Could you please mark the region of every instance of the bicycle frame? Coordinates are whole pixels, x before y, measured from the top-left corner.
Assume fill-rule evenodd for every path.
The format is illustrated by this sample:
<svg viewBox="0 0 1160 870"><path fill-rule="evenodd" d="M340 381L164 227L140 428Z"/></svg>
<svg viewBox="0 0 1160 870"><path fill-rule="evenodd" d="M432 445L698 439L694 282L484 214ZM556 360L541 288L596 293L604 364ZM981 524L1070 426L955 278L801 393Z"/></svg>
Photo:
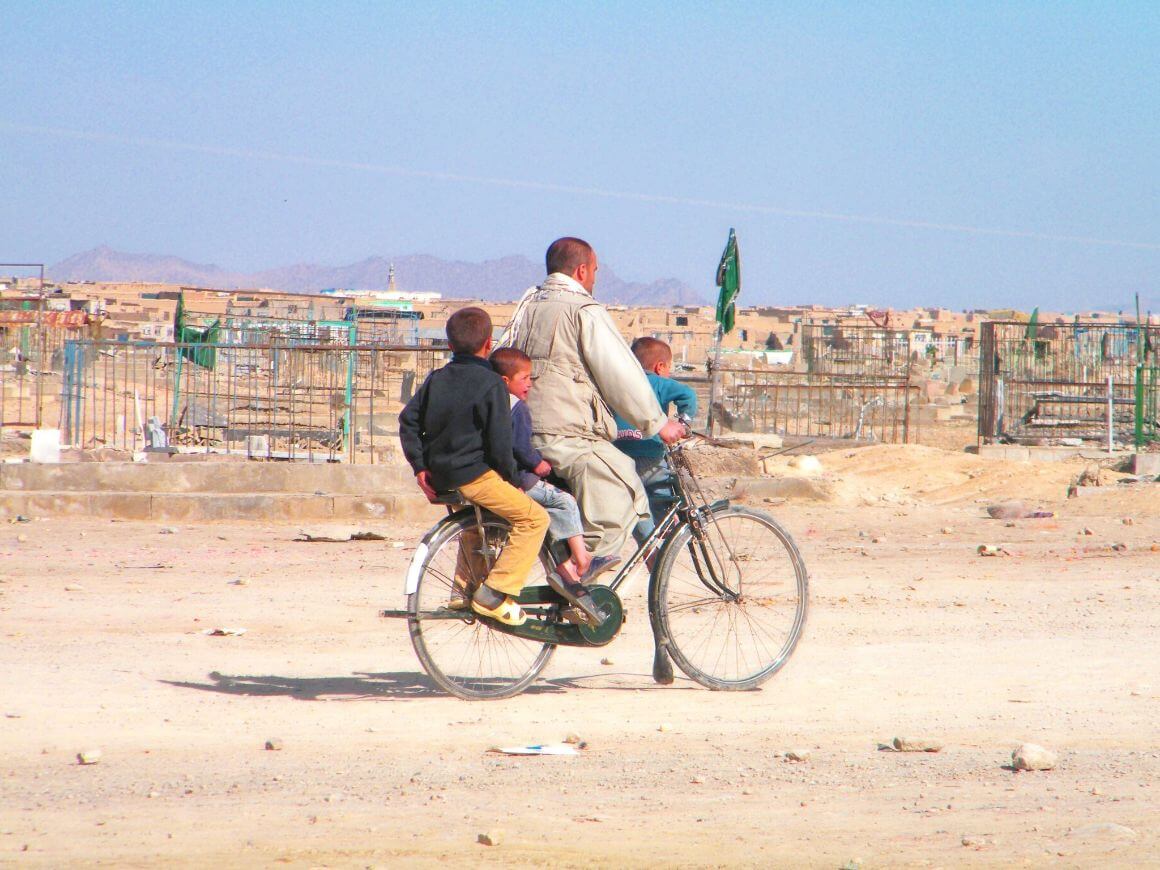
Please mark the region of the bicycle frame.
<svg viewBox="0 0 1160 870"><path fill-rule="evenodd" d="M486 576L505 543L506 525L477 505L446 499L449 517L431 528L419 543L406 576L407 610L380 610L382 616L407 618L412 643L424 669L439 685L454 695L469 699L509 697L524 690L539 676L556 646L598 647L614 641L624 622L623 602L617 592L642 560L649 564L648 611L655 644L654 678L670 683L673 664L699 684L715 689L752 690L782 667L800 637L808 594L804 564L790 537L771 517L721 500L710 502L694 470L687 440L666 449L671 482L656 473L655 501L673 499L648 535L607 584L595 583L588 590L604 618L598 626L579 617L563 594L539 582L524 588L518 599L531 617L521 626L510 627L473 613L455 596ZM797 584L785 592L780 562L787 563ZM547 548L540 551L541 568L552 572L554 561ZM463 555L471 559L460 582ZM793 613L783 612L786 601L794 605ZM762 592L772 582L776 592ZM465 622L463 629L448 622Z"/></svg>
<svg viewBox="0 0 1160 870"><path fill-rule="evenodd" d="M691 469L683 455L684 445L682 441L666 447L666 456L673 474L676 499L654 530L621 567L607 587L615 591L624 583L635 566L653 552L659 553L668 539L681 523L682 516L696 529L704 516L708 516L712 522L713 509L718 503L709 504L696 481ZM713 564L714 560L706 550L705 536L698 534L698 546L703 551L699 560L695 550L691 550L694 562L705 561L709 577L699 570L698 575L707 588L715 594L728 598L735 598L739 592L729 589L719 576L720 572ZM701 506L695 506L688 487L683 477L684 473L688 475L701 496ZM721 560L710 541L708 546L714 550L713 556Z"/></svg>
<svg viewBox="0 0 1160 870"><path fill-rule="evenodd" d="M669 538L685 520L694 527L699 555L690 542L690 551L696 565L704 564L706 571L698 570L698 576L709 591L724 598L735 599L741 591L730 589L722 577L725 560L717 551L716 544L700 532L700 523L706 519L712 523L714 509L720 502L710 504L699 486L684 454L684 442L666 447L666 457L672 470L676 499L652 532L620 568L608 586L614 592L624 584L635 567L652 553L660 553ZM483 512L481 507L469 503L447 504L449 517L469 506L473 509L482 540ZM419 579L417 573L408 571L405 587L406 594L413 593ZM496 553L485 545L482 554L489 570ZM411 564L417 570L425 550L420 550ZM697 489L699 506L694 504L690 484ZM729 552L728 559L735 560L735 555Z"/></svg>

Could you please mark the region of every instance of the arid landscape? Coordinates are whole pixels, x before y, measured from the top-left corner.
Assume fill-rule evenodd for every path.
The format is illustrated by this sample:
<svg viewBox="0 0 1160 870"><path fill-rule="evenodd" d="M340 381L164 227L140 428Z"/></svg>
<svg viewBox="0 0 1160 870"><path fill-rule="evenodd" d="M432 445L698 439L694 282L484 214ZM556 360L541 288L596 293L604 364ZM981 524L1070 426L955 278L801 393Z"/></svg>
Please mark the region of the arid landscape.
<svg viewBox="0 0 1160 870"><path fill-rule="evenodd" d="M1160 868L1160 112L1160 3L578 3L164 3L0 2L4 100L0 139L0 870L79 868L818 868ZM525 432L581 497L592 555L606 556L630 470L582 442L622 433L627 453L657 453L635 439L686 413L689 438L665 456L683 480L676 519L661 517L662 548L596 578L600 591L544 589L562 555L543 548L523 600L532 624L505 632L468 607L505 531L491 516L470 524L426 500L415 479L493 489L482 468L548 471L525 450ZM509 449L498 374L432 375L458 355L522 349L508 376L519 440ZM522 690L506 700L468 701L459 696Z"/></svg>
<svg viewBox="0 0 1160 870"><path fill-rule="evenodd" d="M1067 499L1083 462L1013 463L918 446L881 446L820 454L822 500L747 496L791 528L811 569L811 609L804 637L788 667L756 693L712 693L681 677L670 688L653 685L643 576L629 583L623 635L605 650L561 650L534 689L507 702L467 703L438 693L418 665L403 622L380 619L380 608L402 606L402 574L429 515L359 525L386 534L388 542L306 543L295 540L303 526L250 523L157 524L89 518L7 518L0 532L0 865L13 867L112 866L430 866L467 863L523 866L1145 866L1160 863L1160 498L1156 483L1117 484L1115 474ZM489 752L493 746L560 741L573 733L587 744L576 756L517 758ZM1016 773L1011 751L1026 742L1043 745L1058 757L1053 770ZM1013 497L1054 517L993 520L986 506ZM939 752L883 751L897 736L941 744ZM772 475L799 473L779 456ZM241 635L211 636L218 629L246 629Z"/></svg>

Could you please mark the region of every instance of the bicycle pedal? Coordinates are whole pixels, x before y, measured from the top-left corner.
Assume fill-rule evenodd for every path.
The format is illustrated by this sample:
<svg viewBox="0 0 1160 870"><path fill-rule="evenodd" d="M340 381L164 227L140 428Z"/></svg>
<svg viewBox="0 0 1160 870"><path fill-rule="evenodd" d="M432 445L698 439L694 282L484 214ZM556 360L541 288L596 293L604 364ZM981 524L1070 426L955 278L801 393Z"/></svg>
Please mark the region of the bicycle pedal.
<svg viewBox="0 0 1160 870"><path fill-rule="evenodd" d="M565 607L560 612L560 616L566 621L572 624L577 625L594 626L596 623L582 610L576 607Z"/></svg>

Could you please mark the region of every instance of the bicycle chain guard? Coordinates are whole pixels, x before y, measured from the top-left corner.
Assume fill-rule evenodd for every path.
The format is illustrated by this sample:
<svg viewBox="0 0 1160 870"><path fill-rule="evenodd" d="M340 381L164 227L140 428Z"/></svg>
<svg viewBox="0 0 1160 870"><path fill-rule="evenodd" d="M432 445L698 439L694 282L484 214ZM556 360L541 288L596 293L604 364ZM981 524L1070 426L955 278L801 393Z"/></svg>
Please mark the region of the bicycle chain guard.
<svg viewBox="0 0 1160 870"><path fill-rule="evenodd" d="M555 603L567 606L566 602L547 586L526 587L519 596L518 603L528 608L529 618L522 626L508 626L486 617L474 615L476 619L495 630L534 641L563 645L585 647L605 646L619 633L624 621L623 606L615 592L606 586L595 585L587 587L597 607L605 617L601 625L597 626L556 621L551 623L536 615L536 605Z"/></svg>
<svg viewBox="0 0 1160 870"><path fill-rule="evenodd" d="M588 590L598 610L605 618L599 626L588 623L582 623L578 625L579 632L588 646L603 646L612 641L619 632L624 622L623 606L617 594L608 587L600 585L588 586Z"/></svg>

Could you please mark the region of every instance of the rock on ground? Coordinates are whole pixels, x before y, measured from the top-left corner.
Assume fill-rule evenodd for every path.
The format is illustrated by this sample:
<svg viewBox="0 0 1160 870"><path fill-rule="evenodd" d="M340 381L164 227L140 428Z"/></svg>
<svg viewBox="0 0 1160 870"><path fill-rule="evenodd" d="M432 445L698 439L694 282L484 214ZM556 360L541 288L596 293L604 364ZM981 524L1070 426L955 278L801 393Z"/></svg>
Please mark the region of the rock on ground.
<svg viewBox="0 0 1160 870"><path fill-rule="evenodd" d="M1025 743L1012 752L1012 766L1016 770L1028 771L1049 770L1053 769L1057 763L1057 757L1053 752L1035 744Z"/></svg>
<svg viewBox="0 0 1160 870"><path fill-rule="evenodd" d="M927 738L901 737L895 737L892 743L895 750L901 752L939 752L943 747L942 742Z"/></svg>

